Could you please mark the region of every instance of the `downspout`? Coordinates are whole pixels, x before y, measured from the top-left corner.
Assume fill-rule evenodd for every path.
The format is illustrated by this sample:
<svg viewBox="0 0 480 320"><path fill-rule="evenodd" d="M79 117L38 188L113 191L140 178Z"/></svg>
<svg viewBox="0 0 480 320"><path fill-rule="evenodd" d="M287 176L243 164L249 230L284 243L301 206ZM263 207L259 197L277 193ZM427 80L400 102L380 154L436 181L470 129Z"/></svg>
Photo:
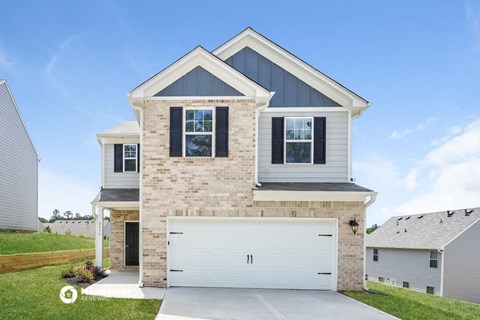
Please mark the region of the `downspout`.
<svg viewBox="0 0 480 320"><path fill-rule="evenodd" d="M366 232L364 232L364 237L363 242L364 240L363 251L363 289L367 291L366 282L366 243L365 245L366 237ZM366 212L367 208L375 202L378 194L377 192L372 192L370 195L370 199L365 203L364 204L364 220L366 223Z"/></svg>
<svg viewBox="0 0 480 320"><path fill-rule="evenodd" d="M264 110L269 106L269 102L275 93L276 92L270 92L270 95L267 101L259 105L256 110L255 121L255 170L254 185L254 189L256 189L261 186L261 185L258 180L258 171L259 143L258 139L259 135L259 121L260 113Z"/></svg>

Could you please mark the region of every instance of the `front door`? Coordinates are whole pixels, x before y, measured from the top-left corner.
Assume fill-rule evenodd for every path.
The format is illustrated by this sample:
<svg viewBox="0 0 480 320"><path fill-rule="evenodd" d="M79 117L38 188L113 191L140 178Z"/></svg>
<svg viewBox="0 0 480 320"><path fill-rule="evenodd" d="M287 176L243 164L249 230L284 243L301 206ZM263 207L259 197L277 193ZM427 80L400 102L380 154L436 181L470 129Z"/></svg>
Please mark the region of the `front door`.
<svg viewBox="0 0 480 320"><path fill-rule="evenodd" d="M126 222L125 225L125 266L139 266L139 222Z"/></svg>

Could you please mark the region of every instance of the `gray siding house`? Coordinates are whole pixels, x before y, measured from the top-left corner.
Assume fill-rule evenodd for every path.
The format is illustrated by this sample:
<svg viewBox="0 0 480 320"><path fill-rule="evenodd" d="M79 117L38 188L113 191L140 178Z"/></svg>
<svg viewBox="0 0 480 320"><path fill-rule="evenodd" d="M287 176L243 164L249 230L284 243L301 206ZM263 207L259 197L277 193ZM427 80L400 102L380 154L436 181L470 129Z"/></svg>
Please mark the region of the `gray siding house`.
<svg viewBox="0 0 480 320"><path fill-rule="evenodd" d="M366 274L369 279L424 292L476 303L480 303L480 273L478 269L480 265L480 208L392 217L379 228L366 237Z"/></svg>
<svg viewBox="0 0 480 320"><path fill-rule="evenodd" d="M38 207L38 155L30 137L24 122L10 90L7 84L6 80L0 80L0 144L5 152L0 152L0 230L37 231Z"/></svg>

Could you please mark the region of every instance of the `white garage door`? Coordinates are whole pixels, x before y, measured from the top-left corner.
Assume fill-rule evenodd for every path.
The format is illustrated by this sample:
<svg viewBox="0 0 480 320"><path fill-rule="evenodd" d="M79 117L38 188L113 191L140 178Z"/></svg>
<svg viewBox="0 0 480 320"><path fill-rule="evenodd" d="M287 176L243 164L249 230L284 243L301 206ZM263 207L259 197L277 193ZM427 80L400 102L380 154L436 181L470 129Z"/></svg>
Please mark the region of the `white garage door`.
<svg viewBox="0 0 480 320"><path fill-rule="evenodd" d="M168 219L168 286L210 287L308 289L336 290L336 282L337 266L336 261L337 221L333 219L265 218L200 218L181 217Z"/></svg>

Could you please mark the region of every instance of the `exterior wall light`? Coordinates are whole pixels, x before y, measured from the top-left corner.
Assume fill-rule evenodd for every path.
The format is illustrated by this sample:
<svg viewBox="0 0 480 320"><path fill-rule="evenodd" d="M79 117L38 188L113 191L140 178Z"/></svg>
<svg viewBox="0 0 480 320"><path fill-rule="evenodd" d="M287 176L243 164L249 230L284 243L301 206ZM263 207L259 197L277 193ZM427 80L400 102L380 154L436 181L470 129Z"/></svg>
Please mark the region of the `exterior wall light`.
<svg viewBox="0 0 480 320"><path fill-rule="evenodd" d="M355 235L357 233L359 224L358 223L356 220L357 219L352 219L354 220L350 220L349 223L351 227L354 234Z"/></svg>

